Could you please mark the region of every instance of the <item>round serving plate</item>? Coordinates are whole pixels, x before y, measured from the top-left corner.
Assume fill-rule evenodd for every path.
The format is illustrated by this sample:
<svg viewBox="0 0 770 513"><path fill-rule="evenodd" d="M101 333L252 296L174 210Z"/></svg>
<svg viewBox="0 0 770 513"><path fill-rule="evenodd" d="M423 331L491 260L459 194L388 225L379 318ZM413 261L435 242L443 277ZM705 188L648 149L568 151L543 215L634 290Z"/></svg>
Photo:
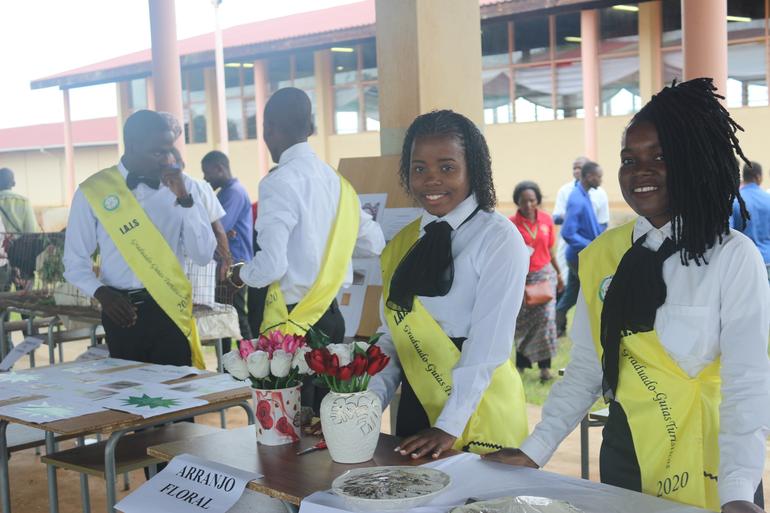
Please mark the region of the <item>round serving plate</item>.
<svg viewBox="0 0 770 513"><path fill-rule="evenodd" d="M355 511L402 511L425 504L448 488L451 483L451 477L443 472L431 468L406 466L383 466L381 467L359 468L350 470L335 479L332 484L332 491L343 499Z"/></svg>

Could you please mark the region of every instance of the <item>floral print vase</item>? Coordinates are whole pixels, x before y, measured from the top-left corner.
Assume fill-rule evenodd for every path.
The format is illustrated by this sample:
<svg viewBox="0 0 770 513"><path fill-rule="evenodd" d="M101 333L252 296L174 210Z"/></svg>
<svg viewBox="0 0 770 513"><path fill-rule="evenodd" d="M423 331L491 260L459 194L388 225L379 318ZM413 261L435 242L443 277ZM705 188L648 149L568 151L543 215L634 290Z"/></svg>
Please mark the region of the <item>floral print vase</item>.
<svg viewBox="0 0 770 513"><path fill-rule="evenodd" d="M338 463L348 464L365 462L372 459L379 439L382 409L380 401L376 394L368 390L354 393L343 393L329 392L322 401L320 409L320 417L325 440L332 460Z"/></svg>
<svg viewBox="0 0 770 513"><path fill-rule="evenodd" d="M257 442L261 444L273 446L293 443L300 440L300 386L275 390L261 389L253 389L254 409L257 421L255 425Z"/></svg>

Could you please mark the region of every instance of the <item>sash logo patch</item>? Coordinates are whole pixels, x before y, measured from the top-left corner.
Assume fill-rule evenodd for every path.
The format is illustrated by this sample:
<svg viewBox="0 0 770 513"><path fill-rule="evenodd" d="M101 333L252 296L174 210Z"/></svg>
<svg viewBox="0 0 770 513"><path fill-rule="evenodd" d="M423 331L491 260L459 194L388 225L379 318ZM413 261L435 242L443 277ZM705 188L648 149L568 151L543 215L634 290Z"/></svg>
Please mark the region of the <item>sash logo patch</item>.
<svg viewBox="0 0 770 513"><path fill-rule="evenodd" d="M601 281L598 291L598 295L600 300L604 302L606 295L614 275L606 277Z"/></svg>
<svg viewBox="0 0 770 513"><path fill-rule="evenodd" d="M103 207L108 211L113 211L119 207L120 203L119 198L115 195L108 195L103 201Z"/></svg>

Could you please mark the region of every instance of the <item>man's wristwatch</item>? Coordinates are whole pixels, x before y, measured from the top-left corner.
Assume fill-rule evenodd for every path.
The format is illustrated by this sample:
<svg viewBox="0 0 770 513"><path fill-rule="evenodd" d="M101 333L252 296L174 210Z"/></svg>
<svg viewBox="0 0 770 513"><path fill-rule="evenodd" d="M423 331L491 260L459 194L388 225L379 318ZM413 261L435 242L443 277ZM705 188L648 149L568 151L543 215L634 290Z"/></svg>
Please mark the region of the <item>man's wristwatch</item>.
<svg viewBox="0 0 770 513"><path fill-rule="evenodd" d="M189 192L187 195L180 198L177 198L176 203L183 207L184 208L189 208L193 206L194 205L194 201L192 196Z"/></svg>
<svg viewBox="0 0 770 513"><path fill-rule="evenodd" d="M243 266L245 262L239 262L229 267L226 276L227 281L234 287L238 289L243 288L245 284L242 279L240 285L235 284L232 279L235 269Z"/></svg>

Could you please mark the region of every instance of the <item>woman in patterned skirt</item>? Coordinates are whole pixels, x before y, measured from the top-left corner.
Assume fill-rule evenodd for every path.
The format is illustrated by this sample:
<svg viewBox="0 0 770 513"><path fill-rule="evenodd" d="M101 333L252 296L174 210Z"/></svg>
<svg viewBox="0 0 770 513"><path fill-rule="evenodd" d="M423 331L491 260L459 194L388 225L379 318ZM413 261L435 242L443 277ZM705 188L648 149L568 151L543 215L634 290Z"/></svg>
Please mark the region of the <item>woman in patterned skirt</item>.
<svg viewBox="0 0 770 513"><path fill-rule="evenodd" d="M534 362L538 363L541 382L545 382L551 379L551 358L556 355L557 345L555 314L556 292L564 289L555 251L556 236L553 221L550 215L539 208L542 201L542 195L538 184L526 180L517 185L513 193L513 200L519 210L510 219L517 227L530 251L530 266L526 281L527 286L543 282L550 283L552 292L550 300L540 304L528 304L524 302L518 315L515 338L516 348L516 365L521 373L527 368L531 368Z"/></svg>

